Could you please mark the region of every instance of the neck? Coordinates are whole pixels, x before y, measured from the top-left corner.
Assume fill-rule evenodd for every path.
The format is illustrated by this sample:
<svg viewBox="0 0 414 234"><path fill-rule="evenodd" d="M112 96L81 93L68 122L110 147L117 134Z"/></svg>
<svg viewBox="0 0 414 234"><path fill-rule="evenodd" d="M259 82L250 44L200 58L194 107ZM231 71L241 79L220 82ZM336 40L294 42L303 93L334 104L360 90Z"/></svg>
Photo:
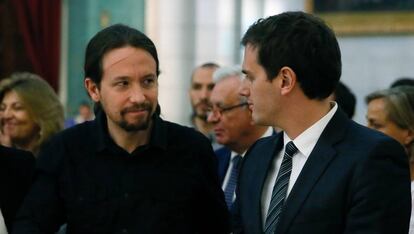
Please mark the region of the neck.
<svg viewBox="0 0 414 234"><path fill-rule="evenodd" d="M330 101L326 99L321 101L319 100L310 100L308 99L301 102L301 104L291 104L291 107L285 116L281 116L280 119L286 120L280 126L292 140L294 139L307 129L326 115L330 111L331 107ZM306 116L306 118L303 117Z"/></svg>
<svg viewBox="0 0 414 234"><path fill-rule="evenodd" d="M148 128L144 130L132 131L127 131L116 124L112 122L108 121L108 130L109 134L116 144L128 152L131 153L138 147L149 143L150 135L153 124L152 120Z"/></svg>
<svg viewBox="0 0 414 234"><path fill-rule="evenodd" d="M205 135L206 136L207 136L211 133L213 126L213 125L202 119L196 116L194 118L194 124L198 131L199 131Z"/></svg>

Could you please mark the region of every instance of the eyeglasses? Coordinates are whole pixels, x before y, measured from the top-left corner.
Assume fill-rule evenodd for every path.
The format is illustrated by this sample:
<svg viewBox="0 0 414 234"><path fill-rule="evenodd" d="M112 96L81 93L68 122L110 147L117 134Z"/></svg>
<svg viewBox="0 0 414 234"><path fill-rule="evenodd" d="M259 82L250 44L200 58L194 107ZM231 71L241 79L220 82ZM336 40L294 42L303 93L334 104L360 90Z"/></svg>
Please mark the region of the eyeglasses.
<svg viewBox="0 0 414 234"><path fill-rule="evenodd" d="M207 115L210 116L212 114L217 115L215 114L219 114L220 116L224 113L240 107L247 106L248 104L247 102L243 102L232 106L224 107L212 107L207 111Z"/></svg>

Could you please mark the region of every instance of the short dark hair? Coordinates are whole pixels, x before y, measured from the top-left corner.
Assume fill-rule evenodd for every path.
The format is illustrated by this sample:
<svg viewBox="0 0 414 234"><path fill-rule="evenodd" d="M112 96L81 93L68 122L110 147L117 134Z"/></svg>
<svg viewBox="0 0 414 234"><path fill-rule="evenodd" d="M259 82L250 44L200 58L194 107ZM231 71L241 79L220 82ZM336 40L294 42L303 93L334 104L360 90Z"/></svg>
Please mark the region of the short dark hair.
<svg viewBox="0 0 414 234"><path fill-rule="evenodd" d="M356 98L355 96L347 86L341 82L339 82L334 92L335 98L335 100L340 108L345 112L351 120L353 116L355 111L356 102Z"/></svg>
<svg viewBox="0 0 414 234"><path fill-rule="evenodd" d="M313 15L302 12L286 12L273 16L259 20L249 27L242 39L242 44L245 46L249 44L258 50L258 63L265 69L268 79L271 80L277 76L283 66L288 66L296 73L299 84L306 96L311 99L323 99L329 96L334 90L341 76L341 55L339 46L334 33L322 20Z"/></svg>
<svg viewBox="0 0 414 234"><path fill-rule="evenodd" d="M390 88L393 88L399 86L414 86L414 79L409 77L401 77L399 78L393 82L390 86Z"/></svg>
<svg viewBox="0 0 414 234"><path fill-rule="evenodd" d="M199 66L199 68L217 68L221 67L217 64L213 62L209 62L205 63Z"/></svg>
<svg viewBox="0 0 414 234"><path fill-rule="evenodd" d="M221 66L216 63L212 62L208 62L204 63L197 67L192 71L191 78L191 82L193 82L193 79L195 71L200 68L212 69L216 69L220 67Z"/></svg>
<svg viewBox="0 0 414 234"><path fill-rule="evenodd" d="M99 86L101 81L103 72L102 63L103 58L106 53L114 49L130 46L142 49L148 52L154 59L156 63L156 69L157 77L159 74L159 62L156 48L153 42L144 34L138 30L122 24L115 24L104 29L97 33L89 42L86 49L84 69L85 73L85 78L88 77Z"/></svg>

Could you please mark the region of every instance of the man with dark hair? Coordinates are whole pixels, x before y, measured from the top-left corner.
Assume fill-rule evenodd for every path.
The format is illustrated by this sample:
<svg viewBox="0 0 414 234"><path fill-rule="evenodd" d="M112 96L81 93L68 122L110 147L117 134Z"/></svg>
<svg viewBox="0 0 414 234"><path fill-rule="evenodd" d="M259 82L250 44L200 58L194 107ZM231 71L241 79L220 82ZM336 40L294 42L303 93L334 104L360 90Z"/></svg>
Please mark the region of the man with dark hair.
<svg viewBox="0 0 414 234"><path fill-rule="evenodd" d="M210 98L211 92L214 87L213 74L220 66L215 63L209 62L201 65L195 68L192 73L191 78L191 83L189 91L189 95L192 107L193 112L191 118L191 123L195 129L202 133L212 141L213 147L216 148L220 145L216 144L214 136L212 132L213 125L207 121L207 112L210 107Z"/></svg>
<svg viewBox="0 0 414 234"><path fill-rule="evenodd" d="M348 118L352 119L355 111L356 101L356 97L346 85L340 81L339 81L333 93L331 94L330 99L331 101L335 101L338 105L338 106L348 117Z"/></svg>
<svg viewBox="0 0 414 234"><path fill-rule="evenodd" d="M135 29L122 25L113 25L97 33L88 44L85 59L85 86L92 100L99 106L95 120L77 125L64 131L53 139L40 153L36 173L36 179L17 218L15 233L55 233L63 222L67 222L67 233L228 233L228 215L223 195L216 174L216 163L214 153L208 140L201 134L191 129L160 119L158 101L158 85L159 63L155 45L147 36Z"/></svg>
<svg viewBox="0 0 414 234"><path fill-rule="evenodd" d="M414 79L409 77L401 77L397 79L390 85L390 88L393 88L399 86L414 86Z"/></svg>
<svg viewBox="0 0 414 234"><path fill-rule="evenodd" d="M411 201L409 169L404 150L398 142L380 133L373 131L350 120L328 97L334 90L340 78L341 72L341 58L339 46L332 30L319 18L303 12L287 12L258 21L248 29L242 40L245 50L243 68L246 78L240 91L241 95L247 97L253 120L260 125L276 126L284 130L274 136L259 140L250 149L244 157L237 189L234 218L234 233L271 233L296 234L309 233L328 234L337 233L408 233Z"/></svg>

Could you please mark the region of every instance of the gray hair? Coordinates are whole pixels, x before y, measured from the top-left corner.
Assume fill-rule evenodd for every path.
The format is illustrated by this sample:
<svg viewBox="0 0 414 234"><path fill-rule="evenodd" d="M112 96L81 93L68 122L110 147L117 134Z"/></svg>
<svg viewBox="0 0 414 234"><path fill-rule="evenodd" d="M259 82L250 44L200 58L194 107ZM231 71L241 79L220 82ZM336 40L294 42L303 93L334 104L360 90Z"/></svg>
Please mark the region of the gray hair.
<svg viewBox="0 0 414 234"><path fill-rule="evenodd" d="M240 77L241 80L243 75L243 74L239 65L235 65L235 66L222 67L217 69L213 74L213 82L216 83L217 83L226 78L232 76L236 76Z"/></svg>
<svg viewBox="0 0 414 234"><path fill-rule="evenodd" d="M242 82L243 76L241 66L237 65L233 65L235 66L222 67L218 68L213 74L213 82L216 84L230 77L238 77ZM246 102L247 100L247 98L243 96L241 96L239 97L241 102Z"/></svg>

